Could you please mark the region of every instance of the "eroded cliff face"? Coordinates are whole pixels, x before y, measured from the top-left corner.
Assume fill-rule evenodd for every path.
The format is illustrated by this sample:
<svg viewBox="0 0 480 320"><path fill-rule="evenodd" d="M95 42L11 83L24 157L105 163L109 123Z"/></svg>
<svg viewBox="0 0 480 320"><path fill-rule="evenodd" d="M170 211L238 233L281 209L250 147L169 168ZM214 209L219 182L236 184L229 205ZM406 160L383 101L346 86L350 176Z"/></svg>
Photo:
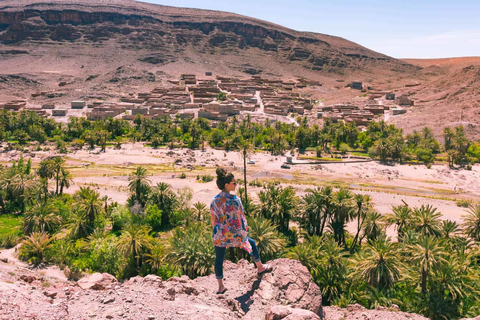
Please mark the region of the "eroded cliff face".
<svg viewBox="0 0 480 320"><path fill-rule="evenodd" d="M46 45L52 42L59 44L99 45L109 41L115 41L124 49L134 50L139 49L153 51L154 57L141 57L142 61L157 64L168 63L180 59L188 47L200 55L219 54L244 56L246 51L252 48L259 49L261 54L280 62L296 64L309 69L341 74L358 71L368 71L374 68L383 68L388 72L411 72L417 68L408 64L364 48L346 40L330 36L298 32L274 25L244 17L202 10L194 11L189 9L191 14L176 14L171 7L153 6L143 7L129 1L130 7L126 8L83 2L70 5L46 2L12 6L7 1L0 5L0 43L6 45L22 45L31 43Z"/></svg>

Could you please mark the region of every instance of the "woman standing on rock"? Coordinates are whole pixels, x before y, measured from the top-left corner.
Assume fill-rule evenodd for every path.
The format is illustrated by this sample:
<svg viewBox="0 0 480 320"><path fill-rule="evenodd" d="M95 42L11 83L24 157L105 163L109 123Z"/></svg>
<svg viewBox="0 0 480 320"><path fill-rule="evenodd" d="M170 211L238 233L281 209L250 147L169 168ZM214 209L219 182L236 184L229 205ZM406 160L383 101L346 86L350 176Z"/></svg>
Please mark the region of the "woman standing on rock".
<svg viewBox="0 0 480 320"><path fill-rule="evenodd" d="M236 183L233 173L228 173L222 167L216 170L217 177L216 183L221 192L213 198L210 206L211 220L213 231L213 241L215 248L216 257L215 262L215 274L218 281L219 287L217 294L222 294L227 290L224 285L223 280L223 264L225 255L226 247L236 247L243 248L252 256L253 260L257 267L258 276L259 275L272 271L272 267L267 264L263 264L254 240L247 237L248 231L247 223L241 201L237 196L230 194L236 187Z"/></svg>

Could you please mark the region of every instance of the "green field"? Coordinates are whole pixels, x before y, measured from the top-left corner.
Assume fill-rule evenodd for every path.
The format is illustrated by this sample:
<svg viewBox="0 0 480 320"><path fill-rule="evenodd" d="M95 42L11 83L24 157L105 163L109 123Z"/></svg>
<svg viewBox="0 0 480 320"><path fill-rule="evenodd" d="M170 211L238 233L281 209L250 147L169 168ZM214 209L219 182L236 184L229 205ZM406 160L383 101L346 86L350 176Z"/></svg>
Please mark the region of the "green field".
<svg viewBox="0 0 480 320"><path fill-rule="evenodd" d="M12 215L0 215L0 235L3 235L8 234L13 232L16 228L21 226L23 218Z"/></svg>

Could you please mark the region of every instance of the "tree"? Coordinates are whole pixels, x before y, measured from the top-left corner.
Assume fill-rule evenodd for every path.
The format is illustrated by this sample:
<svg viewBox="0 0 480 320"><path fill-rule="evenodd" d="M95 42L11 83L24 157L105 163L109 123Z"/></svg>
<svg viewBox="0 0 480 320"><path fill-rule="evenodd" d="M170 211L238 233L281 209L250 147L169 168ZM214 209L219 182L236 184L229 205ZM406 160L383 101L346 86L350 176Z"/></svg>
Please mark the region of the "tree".
<svg viewBox="0 0 480 320"><path fill-rule="evenodd" d="M66 188L68 189L73 181L73 178L69 171L64 168L62 168L60 172L59 178L60 186L60 195L63 195L63 191L65 187Z"/></svg>
<svg viewBox="0 0 480 320"><path fill-rule="evenodd" d="M346 225L355 215L355 209L354 194L350 190L341 188L341 189L333 194L332 209L332 213L330 223L330 227L334 233L334 237L338 244L346 247L345 234L345 229Z"/></svg>
<svg viewBox="0 0 480 320"><path fill-rule="evenodd" d="M369 285L381 290L392 288L399 279L402 272L402 264L396 250L396 246L387 236L383 234L367 244L362 252L362 255L357 255L354 266L354 273Z"/></svg>
<svg viewBox="0 0 480 320"><path fill-rule="evenodd" d="M384 221L389 225L395 225L397 231L398 239L401 243L406 228L408 228L412 221L412 211L410 207L406 205L401 205L397 206L392 206L392 213L386 214L384 217Z"/></svg>
<svg viewBox="0 0 480 320"><path fill-rule="evenodd" d="M197 217L197 221L208 221L209 210L205 204L205 203L199 201L193 204L193 214Z"/></svg>
<svg viewBox="0 0 480 320"><path fill-rule="evenodd" d="M428 276L430 273L432 267L441 262L445 262L444 258L446 254L443 249L440 245L439 240L427 234L420 237L418 243L410 246L411 256L412 261L418 264L420 270L421 276L421 290L424 295L427 291L427 286Z"/></svg>
<svg viewBox="0 0 480 320"><path fill-rule="evenodd" d="M87 229L87 234L93 233L96 218L100 216L102 212L102 204L99 193L94 190L87 188L80 187L80 191L76 193L77 203L75 210L77 213L77 218L83 218L85 221L85 225Z"/></svg>
<svg viewBox="0 0 480 320"><path fill-rule="evenodd" d="M310 236L314 235L321 236L321 231L322 222L324 207L324 199L322 196L320 187L315 189L306 189L307 193L302 197L301 205L302 203L302 218L300 221L303 226L307 231Z"/></svg>
<svg viewBox="0 0 480 320"><path fill-rule="evenodd" d="M150 183L151 181L147 178L146 169L142 167L137 167L135 171L129 176L129 187L130 191L134 194L135 198L143 207L147 199L148 192L150 191Z"/></svg>
<svg viewBox="0 0 480 320"><path fill-rule="evenodd" d="M463 216L464 221L463 225L465 229L465 232L468 236L476 241L480 241L480 204L473 204L469 206L468 214Z"/></svg>
<svg viewBox="0 0 480 320"><path fill-rule="evenodd" d="M215 258L215 254L211 242L211 229L210 225L197 223L186 227L177 227L171 234L167 246L167 250L166 261L181 269L183 274L185 274L192 279L199 276L209 275Z"/></svg>
<svg viewBox="0 0 480 320"><path fill-rule="evenodd" d="M372 208L372 200L370 196L366 195L356 194L354 199L356 206L356 211L355 215L357 219L357 231L355 237L351 246L350 251L353 252L356 246L361 244L359 242L359 237L361 230L362 225L363 225L368 213L369 213ZM369 220L373 223L372 219Z"/></svg>
<svg viewBox="0 0 480 320"><path fill-rule="evenodd" d="M244 185L245 191L244 193L245 199L243 199L245 214L248 215L249 211L248 205L248 201L247 184L248 186L247 179L247 158L250 158L253 151L253 147L251 143L247 140L244 140L241 145L240 151L240 155L243 160L244 166Z"/></svg>
<svg viewBox="0 0 480 320"><path fill-rule="evenodd" d="M260 208L260 212L263 217L270 220L277 225L280 232L287 234L290 220L293 215L297 202L294 189L290 187L284 188L281 186L275 186L274 184L270 184L266 191L259 191Z"/></svg>
<svg viewBox="0 0 480 320"><path fill-rule="evenodd" d="M429 235L438 237L440 234L441 220L440 222L441 213L435 211L438 210L430 205L423 205L419 208L414 208L413 212L414 218L414 223L413 223L415 230L424 236Z"/></svg>
<svg viewBox="0 0 480 320"><path fill-rule="evenodd" d="M252 217L248 219L248 225L249 227L248 232L250 237L256 240L256 244L262 256L267 260L275 259L282 256L282 253L287 244L286 239L277 231L275 226L268 220L261 217Z"/></svg>
<svg viewBox="0 0 480 320"><path fill-rule="evenodd" d="M132 224L125 227L120 236L117 246L119 250L126 258L130 260L132 264L133 270L138 271L142 264L142 256L145 251L150 247L150 243L151 239L149 235L150 228L144 225Z"/></svg>
<svg viewBox="0 0 480 320"><path fill-rule="evenodd" d="M25 213L24 221L23 226L23 230L24 234L29 235L34 232L43 232L51 234L55 232L62 223L62 216L57 215L53 207L49 205L37 204L30 210Z"/></svg>
<svg viewBox="0 0 480 320"><path fill-rule="evenodd" d="M178 202L177 195L172 190L170 185L163 182L159 182L152 190L149 199L149 203L156 204L158 208L162 211L162 226L168 226L170 223L170 219L173 213L179 205L179 200Z"/></svg>
<svg viewBox="0 0 480 320"><path fill-rule="evenodd" d="M52 159L52 168L54 173L56 184L55 194L58 194L59 192L59 187L62 171L66 171L66 170L63 166L65 162L65 160L60 157L56 157Z"/></svg>
<svg viewBox="0 0 480 320"><path fill-rule="evenodd" d="M382 217L380 213L373 211L366 213L366 217L363 224L364 232L364 236L366 236L369 241L373 241L377 239L383 232L383 228L381 225L381 219Z"/></svg>
<svg viewBox="0 0 480 320"><path fill-rule="evenodd" d="M20 204L20 212L24 213L28 202L30 201L30 196L35 187L35 182L31 175L28 175L22 172L21 172L14 175L9 181L8 190L16 201Z"/></svg>
<svg viewBox="0 0 480 320"><path fill-rule="evenodd" d="M20 251L20 257L25 260L30 261L37 265L44 262L44 256L46 251L51 247L51 242L55 239L44 232L33 232L22 241L22 245Z"/></svg>

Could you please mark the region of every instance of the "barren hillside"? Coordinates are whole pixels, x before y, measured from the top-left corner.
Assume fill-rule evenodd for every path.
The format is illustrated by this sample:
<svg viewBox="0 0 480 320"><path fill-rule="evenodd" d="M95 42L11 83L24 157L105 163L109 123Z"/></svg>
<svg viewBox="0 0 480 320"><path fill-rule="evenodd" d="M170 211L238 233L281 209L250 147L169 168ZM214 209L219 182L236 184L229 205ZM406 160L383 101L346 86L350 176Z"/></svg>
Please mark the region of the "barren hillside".
<svg viewBox="0 0 480 320"><path fill-rule="evenodd" d="M407 74L419 68L370 50L347 40L338 37L320 34L299 32L260 20L224 12L169 7L125 0L109 1L7 1L0 1L0 72L4 77L11 74L20 75L21 79L7 79L0 82L4 88L23 87L22 93L27 95L38 88L52 89L61 80L75 82L72 86L65 88L93 94L97 93L108 94L110 90L124 89L131 86L153 87L168 77L176 77L182 73L195 73L202 76L207 71L212 71L216 75L245 77L254 74L280 78L304 77L317 80L328 80L334 78L362 77L380 71L388 75ZM121 66L122 77L117 76ZM3 95L16 93L3 91ZM116 77L121 81L112 81Z"/></svg>

